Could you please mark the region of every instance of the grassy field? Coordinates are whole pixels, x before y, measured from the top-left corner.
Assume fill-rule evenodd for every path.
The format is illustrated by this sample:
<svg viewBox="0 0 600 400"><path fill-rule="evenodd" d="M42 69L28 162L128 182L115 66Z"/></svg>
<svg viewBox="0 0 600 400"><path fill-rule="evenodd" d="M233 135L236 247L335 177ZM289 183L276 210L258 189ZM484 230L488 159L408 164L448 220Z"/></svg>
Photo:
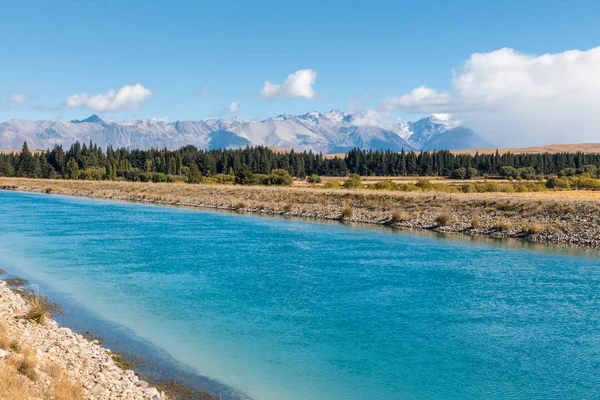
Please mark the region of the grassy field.
<svg viewBox="0 0 600 400"><path fill-rule="evenodd" d="M285 187L152 183L101 181L38 180L11 178L0 178L0 188L11 190L79 196L104 199L145 202L158 204L229 210L234 211L386 225L416 229L426 229L444 232L460 232L471 235L483 235L495 237L514 237L539 242L550 242L589 246L600 246L600 192L579 191L511 193L455 193L411 192Z"/></svg>
<svg viewBox="0 0 600 400"><path fill-rule="evenodd" d="M483 148L463 150L453 150L452 153L457 154L466 154L475 155L476 153L483 154L495 154L497 150L501 155L509 152L513 154L538 154L551 153L549 154L558 153L575 153L579 152L588 153L600 153L600 143L580 143L578 144L553 144L541 146L514 148Z"/></svg>

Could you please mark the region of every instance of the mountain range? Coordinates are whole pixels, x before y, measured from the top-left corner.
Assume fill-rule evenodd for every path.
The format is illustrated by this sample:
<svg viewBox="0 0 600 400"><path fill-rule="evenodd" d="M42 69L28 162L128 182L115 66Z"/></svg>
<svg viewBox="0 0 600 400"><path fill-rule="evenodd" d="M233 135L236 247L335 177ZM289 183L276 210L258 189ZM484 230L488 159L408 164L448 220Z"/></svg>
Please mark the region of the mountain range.
<svg viewBox="0 0 600 400"><path fill-rule="evenodd" d="M468 128L444 115L432 115L417 121L394 124L385 124L365 118L362 114L335 110L328 112L312 112L302 115L284 115L260 121L240 118L169 122L158 120L109 120L93 115L83 120L61 121L34 121L13 119L0 124L0 150L19 149L26 140L30 148L47 149L59 144L68 147L76 141L84 143L91 141L104 148L108 146L145 149L153 147L175 149L187 145L194 145L202 149L244 147L248 145L259 145L327 153L341 153L355 147L361 148L401 150L467 149L493 146Z"/></svg>

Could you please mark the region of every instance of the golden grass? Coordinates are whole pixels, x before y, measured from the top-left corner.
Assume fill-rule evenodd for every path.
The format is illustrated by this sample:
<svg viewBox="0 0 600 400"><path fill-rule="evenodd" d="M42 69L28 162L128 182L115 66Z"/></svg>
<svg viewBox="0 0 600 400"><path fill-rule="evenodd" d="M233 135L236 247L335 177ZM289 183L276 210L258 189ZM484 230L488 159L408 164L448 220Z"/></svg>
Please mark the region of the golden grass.
<svg viewBox="0 0 600 400"><path fill-rule="evenodd" d="M13 364L5 361L0 361L0 400L28 400L36 397L34 392L29 387L29 383L26 377L25 377L19 373Z"/></svg>
<svg viewBox="0 0 600 400"><path fill-rule="evenodd" d="M72 379L62 367L55 363L50 363L47 369L48 373L51 378L51 384L46 397L56 400L79 400L83 398L83 391L80 383Z"/></svg>
<svg viewBox="0 0 600 400"><path fill-rule="evenodd" d="M34 290L28 291L20 291L20 293L27 303L28 309L23 318L39 323L37 324L44 324L46 319L50 318L53 312L58 311L58 305L49 300L47 297L40 295L39 290L35 287Z"/></svg>
<svg viewBox="0 0 600 400"><path fill-rule="evenodd" d="M67 371L55 362L40 362L34 349L23 346L15 339L10 338L5 324L0 321L0 348L10 352L9 356L0 360L0 400L15 400L39 398L58 400L79 400L83 398L83 392L81 384L70 377ZM49 385L32 387L31 383L39 379L41 371L45 372L49 378Z"/></svg>
<svg viewBox="0 0 600 400"><path fill-rule="evenodd" d="M31 349L27 348L22 351L22 352L20 357L14 359L15 365L18 372L22 375L26 377L31 381L36 381L38 377L38 372L36 371L37 365L37 360L35 352Z"/></svg>
<svg viewBox="0 0 600 400"><path fill-rule="evenodd" d="M509 152L513 154L528 154L561 153L567 152L572 153L580 152L587 153L600 153L600 143L581 143L579 144L553 144L541 146L514 148L483 148L463 150L453 150L452 153L457 154L466 154L475 155L476 153L483 154L495 154L497 150L501 155Z"/></svg>

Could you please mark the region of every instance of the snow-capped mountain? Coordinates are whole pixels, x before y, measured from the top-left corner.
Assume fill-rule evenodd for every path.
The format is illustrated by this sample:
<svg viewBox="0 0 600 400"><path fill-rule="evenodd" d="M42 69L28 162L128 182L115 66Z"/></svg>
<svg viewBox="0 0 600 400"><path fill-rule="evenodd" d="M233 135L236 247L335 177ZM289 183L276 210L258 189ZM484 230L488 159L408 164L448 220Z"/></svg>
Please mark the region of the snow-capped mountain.
<svg viewBox="0 0 600 400"><path fill-rule="evenodd" d="M282 115L261 121L240 118L169 122L156 120L120 121L109 120L93 115L84 120L62 121L44 121L12 120L0 124L0 149L19 149L26 140L31 148L46 149L58 144L68 147L76 141L84 143L91 141L104 148L108 146L134 148L177 148L187 145L194 145L203 149L244 147L248 145L260 145L328 153L345 152L352 148L390 149L394 151L426 149L464 149L476 147L493 147L473 132L445 116L433 115L412 123L404 123L391 126L371 120L366 121L362 114L334 110L330 112L312 112L302 115Z"/></svg>

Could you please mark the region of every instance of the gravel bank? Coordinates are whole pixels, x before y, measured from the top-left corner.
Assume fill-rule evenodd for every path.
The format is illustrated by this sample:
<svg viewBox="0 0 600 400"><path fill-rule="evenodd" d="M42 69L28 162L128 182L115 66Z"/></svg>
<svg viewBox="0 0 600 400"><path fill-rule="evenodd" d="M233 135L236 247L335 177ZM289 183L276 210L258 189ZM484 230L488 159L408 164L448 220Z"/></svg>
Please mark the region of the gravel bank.
<svg viewBox="0 0 600 400"><path fill-rule="evenodd" d="M550 243L573 246L600 247L600 202L593 200L573 200L561 198L566 192L545 192L543 197L522 198L500 193L464 194L449 194L426 192L399 192L360 190L266 187L251 186L168 184L98 181L39 180L12 178L0 178L0 189L67 195L103 199L151 203L156 204L228 210L242 212L334 220L383 225L413 229L419 229L503 238L516 238L539 243ZM547 197L554 194L557 198Z"/></svg>
<svg viewBox="0 0 600 400"><path fill-rule="evenodd" d="M157 400L168 399L165 395L138 378L133 371L120 369L112 359L110 351L99 346L67 328L59 326L55 321L47 319L43 325L20 317L26 313L28 306L22 297L10 290L5 281L0 281L0 323L5 336L3 342L10 343L5 349L0 349L0 367L15 360L21 363L23 358L30 357L28 370L21 365L14 371L18 371L23 375L16 377L23 380L31 392L39 398L57 398L57 395L48 395L55 389L57 376L53 371L57 369L64 371L71 385L78 388L78 396L84 399L142 399ZM62 398L73 398L71 393L70 397L66 395ZM1 381L8 376L0 376ZM5 398L0 392L0 398Z"/></svg>

